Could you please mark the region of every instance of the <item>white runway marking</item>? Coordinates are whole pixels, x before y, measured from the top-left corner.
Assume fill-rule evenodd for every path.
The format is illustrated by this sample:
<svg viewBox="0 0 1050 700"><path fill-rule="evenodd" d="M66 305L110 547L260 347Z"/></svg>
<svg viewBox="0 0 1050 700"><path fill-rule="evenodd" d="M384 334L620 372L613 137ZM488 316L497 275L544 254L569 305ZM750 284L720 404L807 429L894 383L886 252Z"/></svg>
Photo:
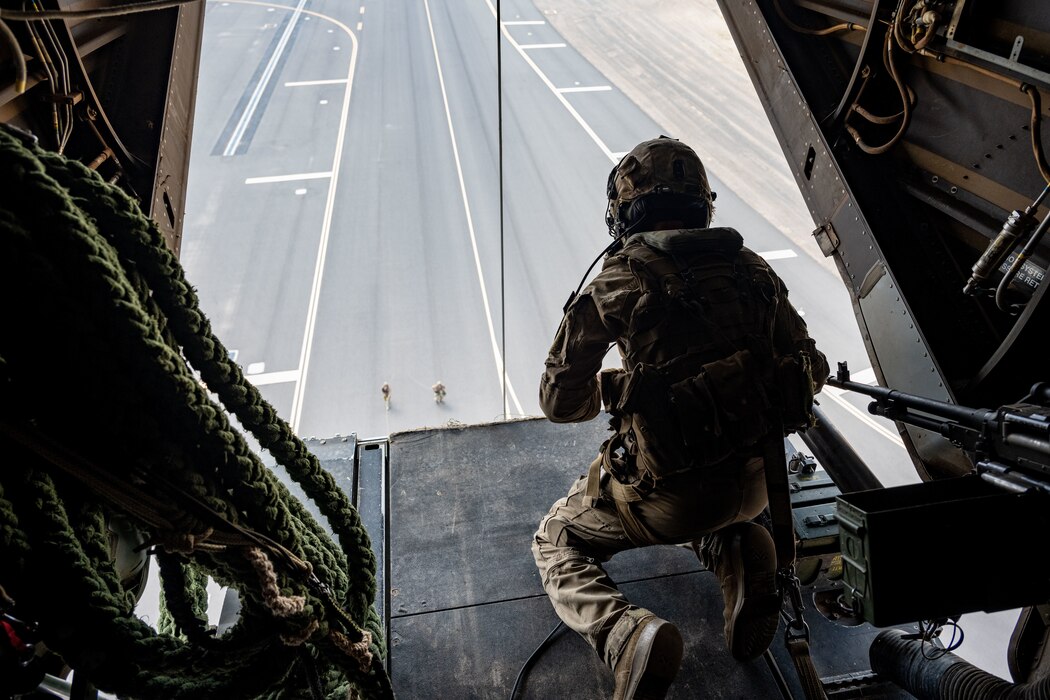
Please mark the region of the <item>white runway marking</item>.
<svg viewBox="0 0 1050 700"><path fill-rule="evenodd" d="M562 88L558 88L556 92L563 93L592 92L607 91L611 91L612 87L608 85L601 85L599 86L578 86Z"/></svg>
<svg viewBox="0 0 1050 700"><path fill-rule="evenodd" d="M236 152L252 119L260 101L294 30L299 18L302 14L306 0L300 0L282 34L274 51L266 65L258 83L253 91L245 108L223 152L223 156L232 156Z"/></svg>
<svg viewBox="0 0 1050 700"><path fill-rule="evenodd" d="M558 90L546 75L528 55L521 45L517 43L503 22L501 33L539 77L544 84L548 87L565 108L611 161L615 162L620 159L615 156L593 129ZM499 19L496 9L491 0L485 0L493 17Z"/></svg>
<svg viewBox="0 0 1050 700"><path fill-rule="evenodd" d="M903 446L903 441L898 434L875 421L871 416L855 406L843 397L844 391L830 386L825 386L818 396L817 401L822 397L830 399L841 406L845 410L880 435L899 446Z"/></svg>
<svg viewBox="0 0 1050 700"><path fill-rule="evenodd" d="M544 44L532 44L518 45L518 48L525 50L537 49L566 48L566 43L546 43Z"/></svg>
<svg viewBox="0 0 1050 700"><path fill-rule="evenodd" d="M524 411L510 381L496 336L482 268L461 164L445 85L428 0L423 0L431 37L435 61L448 124L453 154L463 202L484 309L501 389L502 390L506 381L506 394L513 401L519 415L523 415ZM506 403L503 407L505 417L511 413Z"/></svg>
<svg viewBox="0 0 1050 700"><path fill-rule="evenodd" d="M285 82L284 87L296 87L322 85L337 84L344 84L348 81L344 78L339 78L337 79L323 79L315 80L295 81Z"/></svg>
<svg viewBox="0 0 1050 700"><path fill-rule="evenodd" d="M257 386L269 385L283 383L295 382L299 380L300 374L299 370L286 370L267 373L253 374L246 375L247 379Z"/></svg>
<svg viewBox="0 0 1050 700"><path fill-rule="evenodd" d="M337 20L315 11L303 10L305 14L328 21L345 32L350 39L352 46L345 84L342 107L331 171L327 173L329 184L308 307L299 364L299 376L296 383L288 422L293 431L297 432L302 415L302 409L313 339L316 327L316 319L327 248L331 232L332 218L349 112L349 107L358 50L357 38L348 26ZM291 8L255 0L231 0L243 4L267 7L272 6L287 11Z"/></svg>
<svg viewBox="0 0 1050 700"><path fill-rule="evenodd" d="M786 259L798 257L795 251L788 249L776 250L757 253L767 261L771 260Z"/></svg>
<svg viewBox="0 0 1050 700"><path fill-rule="evenodd" d="M874 369L870 366L869 368L855 372L850 372L850 377L851 381L872 385L876 385L877 381Z"/></svg>
<svg viewBox="0 0 1050 700"><path fill-rule="evenodd" d="M249 185L270 183L296 181L328 178L332 177L332 172L327 172L300 173L294 174L269 176L251 177L245 179L245 184Z"/></svg>

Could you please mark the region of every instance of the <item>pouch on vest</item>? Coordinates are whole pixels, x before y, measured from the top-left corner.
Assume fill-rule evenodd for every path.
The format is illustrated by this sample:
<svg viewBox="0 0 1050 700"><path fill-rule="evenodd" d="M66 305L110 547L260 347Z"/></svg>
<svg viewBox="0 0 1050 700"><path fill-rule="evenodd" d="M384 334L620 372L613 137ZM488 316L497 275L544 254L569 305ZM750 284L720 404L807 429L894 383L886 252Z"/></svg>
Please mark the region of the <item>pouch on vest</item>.
<svg viewBox="0 0 1050 700"><path fill-rule="evenodd" d="M817 423L812 410L814 399L814 384L812 376L812 367L809 352L801 351L794 355L779 356L776 361L775 378L780 394L779 405L785 432L794 432L812 427Z"/></svg>

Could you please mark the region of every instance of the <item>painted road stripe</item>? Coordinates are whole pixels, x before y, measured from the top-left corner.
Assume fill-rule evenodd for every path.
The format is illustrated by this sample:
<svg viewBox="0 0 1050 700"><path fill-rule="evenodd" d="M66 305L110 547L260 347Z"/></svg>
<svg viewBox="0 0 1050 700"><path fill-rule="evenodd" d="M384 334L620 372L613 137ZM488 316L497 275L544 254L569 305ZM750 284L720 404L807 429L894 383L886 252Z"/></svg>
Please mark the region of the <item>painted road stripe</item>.
<svg viewBox="0 0 1050 700"><path fill-rule="evenodd" d="M284 87L295 87L320 85L339 84L344 84L348 81L344 78L338 78L336 79L323 79L315 80L295 81L285 82Z"/></svg>
<svg viewBox="0 0 1050 700"><path fill-rule="evenodd" d="M850 380L854 382L872 385L877 383L875 372L873 368L870 367L860 371L850 373Z"/></svg>
<svg viewBox="0 0 1050 700"><path fill-rule="evenodd" d="M876 422L870 415L862 411L843 397L844 390L825 385L819 396L832 400L857 419L891 442L899 446L903 446L903 441L897 433Z"/></svg>
<svg viewBox="0 0 1050 700"><path fill-rule="evenodd" d="M558 90L546 75L515 40L507 26L501 26L501 32L522 58L533 70L541 80L551 91L606 156L614 162L618 161L609 148L593 129ZM499 16L492 0L485 0L493 17L498 19Z"/></svg>
<svg viewBox="0 0 1050 700"><path fill-rule="evenodd" d="M517 20L513 21L504 21L502 24L505 26L532 25L544 25L547 23L543 20Z"/></svg>
<svg viewBox="0 0 1050 700"><path fill-rule="evenodd" d="M762 252L758 254L768 261L773 260L793 258L797 257L797 253L795 251L788 249L783 250L777 250Z"/></svg>
<svg viewBox="0 0 1050 700"><path fill-rule="evenodd" d="M268 385L298 381L300 374L300 370L286 370L266 373L252 374L246 375L246 378L256 386Z"/></svg>
<svg viewBox="0 0 1050 700"><path fill-rule="evenodd" d="M438 78L448 125L452 150L460 187L468 231L470 239L487 323L501 391L509 400L513 401L519 415L524 415L524 411L510 381L505 362L497 340L484 278L468 197L444 80L428 0L423 0L431 38ZM511 413L505 400L503 407L505 419Z"/></svg>
<svg viewBox="0 0 1050 700"><path fill-rule="evenodd" d="M579 86L562 88L558 88L556 92L563 93L592 92L606 91L610 91L613 89L608 85L600 85L598 86Z"/></svg>
<svg viewBox="0 0 1050 700"><path fill-rule="evenodd" d="M547 43L545 44L526 44L518 45L518 48L524 50L558 48L566 48L566 43Z"/></svg>
<svg viewBox="0 0 1050 700"><path fill-rule="evenodd" d="M332 177L332 172L324 172L302 173L284 175L266 176L245 178L245 184L249 185L270 183L295 181L319 179L323 179Z"/></svg>

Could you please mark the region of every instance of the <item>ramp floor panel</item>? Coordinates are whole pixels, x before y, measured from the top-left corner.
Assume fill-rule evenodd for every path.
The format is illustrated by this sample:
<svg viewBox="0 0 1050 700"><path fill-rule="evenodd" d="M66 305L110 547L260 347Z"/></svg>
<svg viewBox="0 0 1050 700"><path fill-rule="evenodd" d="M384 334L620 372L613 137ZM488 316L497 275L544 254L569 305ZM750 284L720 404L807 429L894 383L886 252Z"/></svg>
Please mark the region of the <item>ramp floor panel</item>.
<svg viewBox="0 0 1050 700"><path fill-rule="evenodd" d="M481 425L438 428L396 433L382 444L357 444L356 457L350 455L354 440L310 441L310 447L353 497L371 534L380 565L380 599L377 603L387 625L388 665L398 700L508 698L522 666L559 622L541 586L529 545L540 519L586 470L608 434L604 420L564 425L531 419ZM703 570L686 547L653 547L622 553L605 567L631 601L676 623L686 644L682 667L669 698L803 698L782 641L783 622L771 655L746 664L734 661L726 650L723 634L723 603L716 576ZM517 698L606 698L612 695L613 678L589 645L564 627L524 674ZM865 625L849 629L826 621L807 604L807 619L814 631L813 657L822 678L866 674L868 646L877 631ZM862 691L863 697L900 698L901 693L870 687ZM832 697L859 697L851 692Z"/></svg>

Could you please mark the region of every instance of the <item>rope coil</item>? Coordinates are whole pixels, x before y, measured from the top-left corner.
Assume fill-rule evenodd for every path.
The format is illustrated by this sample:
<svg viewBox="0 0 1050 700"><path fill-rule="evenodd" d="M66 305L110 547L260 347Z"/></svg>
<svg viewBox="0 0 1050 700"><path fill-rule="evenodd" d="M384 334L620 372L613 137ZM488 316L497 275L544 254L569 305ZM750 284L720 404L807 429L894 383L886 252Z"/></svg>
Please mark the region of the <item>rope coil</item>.
<svg viewBox="0 0 1050 700"><path fill-rule="evenodd" d="M382 627L375 609L375 560L369 537L348 497L232 361L198 306L196 295L160 233L129 197L81 164L43 150L0 127L0 288L8 331L0 341L0 442L8 465L0 474L0 584L37 620L45 644L102 690L141 697L284 697L291 688L305 688L314 662L326 696L393 697L383 665ZM134 615L134 596L124 588L111 563L105 523L111 514L125 514L165 553L160 558L165 597L178 636L157 633ZM242 599L241 620L222 637L215 637L201 616L199 594L186 594L190 582L205 576L237 589ZM263 463L227 418L224 405L319 506L339 545Z"/></svg>

